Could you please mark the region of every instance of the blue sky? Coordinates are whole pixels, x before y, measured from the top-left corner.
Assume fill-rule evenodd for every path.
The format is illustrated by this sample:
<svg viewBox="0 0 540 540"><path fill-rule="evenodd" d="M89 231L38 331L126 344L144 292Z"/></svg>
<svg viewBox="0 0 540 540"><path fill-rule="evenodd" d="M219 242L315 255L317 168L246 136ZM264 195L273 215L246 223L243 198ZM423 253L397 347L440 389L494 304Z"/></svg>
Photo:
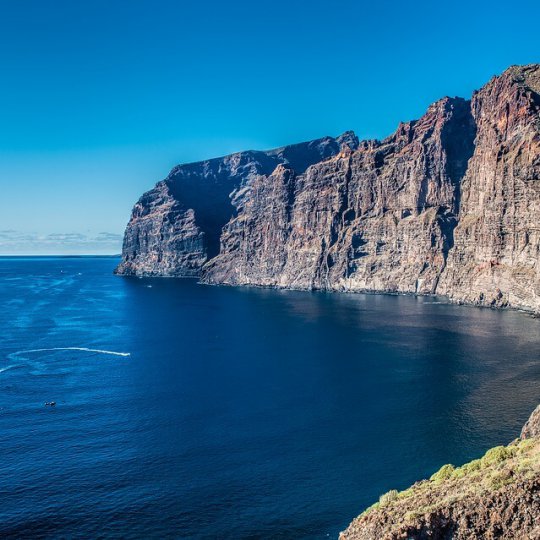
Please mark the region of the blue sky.
<svg viewBox="0 0 540 540"><path fill-rule="evenodd" d="M367 2L343 0L339 2L280 0L253 2L110 0L106 1L0 0L0 253L117 253L133 202L178 163L197 160L249 148L268 148L354 129L361 138L385 137L402 121L419 117L430 103L445 95L470 96L471 92L511 64L540 62L540 3L526 0L519 2Z"/></svg>

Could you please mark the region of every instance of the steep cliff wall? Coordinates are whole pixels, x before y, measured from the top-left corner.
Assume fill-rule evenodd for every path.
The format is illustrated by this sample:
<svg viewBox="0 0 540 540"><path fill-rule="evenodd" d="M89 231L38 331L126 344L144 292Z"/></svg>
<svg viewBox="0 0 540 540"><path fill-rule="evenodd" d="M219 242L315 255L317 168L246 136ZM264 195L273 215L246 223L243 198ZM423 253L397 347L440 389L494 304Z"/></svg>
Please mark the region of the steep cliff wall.
<svg viewBox="0 0 540 540"><path fill-rule="evenodd" d="M137 203L126 232L120 274L200 276L203 282L354 291L362 290L444 294L455 300L487 305L520 307L540 311L540 87L540 65L512 67L474 94L471 101L447 97L433 104L421 119L400 125L395 134L382 141L358 141L350 132L337 139L328 138L267 152L247 152L177 168Z"/></svg>
<svg viewBox="0 0 540 540"><path fill-rule="evenodd" d="M122 261L115 273L126 275L144 275L190 277L199 276L203 264L218 253L222 228L235 213L235 197L242 197L242 192L251 180L262 174L270 174L278 164L285 163L301 173L311 164L336 154L345 142L355 148L359 141L351 131L336 139L328 137L309 142L292 145L265 152L249 151L201 162L177 166L171 172L168 177L142 196L135 206L124 237Z"/></svg>
<svg viewBox="0 0 540 540"><path fill-rule="evenodd" d="M212 283L253 284L307 288L351 290L371 289L430 293L434 291L452 242L452 232L457 220L460 181L473 148L474 128L470 114L469 103L464 100L447 98L433 104L421 120L401 125L396 134L381 142L373 141L362 144L356 151L345 145L337 156L311 166L303 175L280 166L271 175L259 177L251 183L238 208L238 214L224 229L220 254L203 269L203 281Z"/></svg>
<svg viewBox="0 0 540 540"><path fill-rule="evenodd" d="M540 311L540 66L512 67L501 76L494 78L472 98L472 112L477 128L475 150L462 184L461 206L459 223L454 232L454 247L451 251L445 273L438 288L438 292L459 300L487 305L525 307Z"/></svg>

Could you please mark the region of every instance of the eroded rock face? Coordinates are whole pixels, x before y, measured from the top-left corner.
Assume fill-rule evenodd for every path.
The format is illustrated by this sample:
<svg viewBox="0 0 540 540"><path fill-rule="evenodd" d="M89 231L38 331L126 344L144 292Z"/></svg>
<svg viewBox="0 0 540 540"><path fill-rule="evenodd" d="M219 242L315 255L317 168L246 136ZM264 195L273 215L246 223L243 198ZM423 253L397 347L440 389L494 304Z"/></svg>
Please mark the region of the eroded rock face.
<svg viewBox="0 0 540 540"><path fill-rule="evenodd" d="M175 198L168 183L164 181L159 183L154 189L144 194L136 204L124 236L122 261L116 270L118 274L131 275L197 277L200 273L200 269L207 259L207 251L204 232L196 222L194 209L186 207Z"/></svg>
<svg viewBox="0 0 540 540"><path fill-rule="evenodd" d="M395 134L382 141L358 141L352 133L266 152L247 152L177 168L137 203L127 229L119 274L200 276L204 283L247 284L295 288L355 291L369 290L448 295L453 300L485 305L520 307L540 312L540 84L540 65L514 66L475 93L471 101L447 97L433 104L421 119L400 125Z"/></svg>
<svg viewBox="0 0 540 540"><path fill-rule="evenodd" d="M472 112L477 128L475 150L463 180L459 223L454 232L454 247L450 253L446 270L437 291L458 300L486 305L522 307L540 310L540 65L510 68L502 76L494 78L472 98Z"/></svg>
<svg viewBox="0 0 540 540"><path fill-rule="evenodd" d="M192 277L199 276L203 263L218 254L221 230L234 214L236 198L243 198L243 192L251 180L262 174L270 174L279 164L285 163L301 173L311 164L335 155L345 142L354 148L359 144L353 132L347 132L336 139L328 137L309 142L292 145L265 152L249 151L201 162L177 166L171 172L168 177L142 196L133 209L131 218L126 229L123 246L122 261L115 272L124 275L138 275Z"/></svg>
<svg viewBox="0 0 540 540"><path fill-rule="evenodd" d="M362 290L367 289L429 293L434 292L452 242L452 232L457 220L460 181L472 151L474 132L468 101L446 98L432 105L424 117L418 121L401 125L395 134L382 142L372 141L361 144L357 151L344 144L340 153L333 158L313 165L300 175L290 168L279 167L270 175L254 179L240 203L237 215L224 229L220 254L203 269L203 281L212 283L251 284L317 289Z"/></svg>

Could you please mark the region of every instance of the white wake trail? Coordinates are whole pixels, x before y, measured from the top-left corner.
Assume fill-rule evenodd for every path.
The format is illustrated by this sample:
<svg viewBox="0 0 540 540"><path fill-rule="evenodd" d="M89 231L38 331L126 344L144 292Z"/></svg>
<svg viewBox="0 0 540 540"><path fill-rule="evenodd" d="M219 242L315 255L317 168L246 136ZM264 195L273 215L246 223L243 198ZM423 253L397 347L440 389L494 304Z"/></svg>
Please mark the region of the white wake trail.
<svg viewBox="0 0 540 540"><path fill-rule="evenodd" d="M0 368L0 373L1 373L18 366L11 365L9 366L5 366L7 367Z"/></svg>
<svg viewBox="0 0 540 540"><path fill-rule="evenodd" d="M11 357L16 357L23 354L28 353L32 353L52 351L59 351L64 350L79 351L96 353L117 356L127 357L132 354L128 352L120 352L105 350L88 348L84 347L56 347L54 348L45 348L28 350L18 351L9 355Z"/></svg>

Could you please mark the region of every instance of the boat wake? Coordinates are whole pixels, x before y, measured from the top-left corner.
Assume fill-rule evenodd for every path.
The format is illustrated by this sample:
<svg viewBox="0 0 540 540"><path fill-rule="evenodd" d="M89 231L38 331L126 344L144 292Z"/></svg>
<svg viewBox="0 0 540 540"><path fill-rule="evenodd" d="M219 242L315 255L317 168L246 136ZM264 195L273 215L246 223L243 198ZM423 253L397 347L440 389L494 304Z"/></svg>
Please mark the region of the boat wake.
<svg viewBox="0 0 540 540"><path fill-rule="evenodd" d="M14 368L19 366L12 365L8 365L10 366L5 366L7 367L0 368L0 373L2 373L13 368Z"/></svg>
<svg viewBox="0 0 540 540"><path fill-rule="evenodd" d="M45 352L52 351L78 351L109 355L127 357L132 354L128 352L119 352L99 349L95 349L83 347L56 347L54 348L45 348L26 350L18 351L10 354L9 357L14 358L24 354L31 353Z"/></svg>

